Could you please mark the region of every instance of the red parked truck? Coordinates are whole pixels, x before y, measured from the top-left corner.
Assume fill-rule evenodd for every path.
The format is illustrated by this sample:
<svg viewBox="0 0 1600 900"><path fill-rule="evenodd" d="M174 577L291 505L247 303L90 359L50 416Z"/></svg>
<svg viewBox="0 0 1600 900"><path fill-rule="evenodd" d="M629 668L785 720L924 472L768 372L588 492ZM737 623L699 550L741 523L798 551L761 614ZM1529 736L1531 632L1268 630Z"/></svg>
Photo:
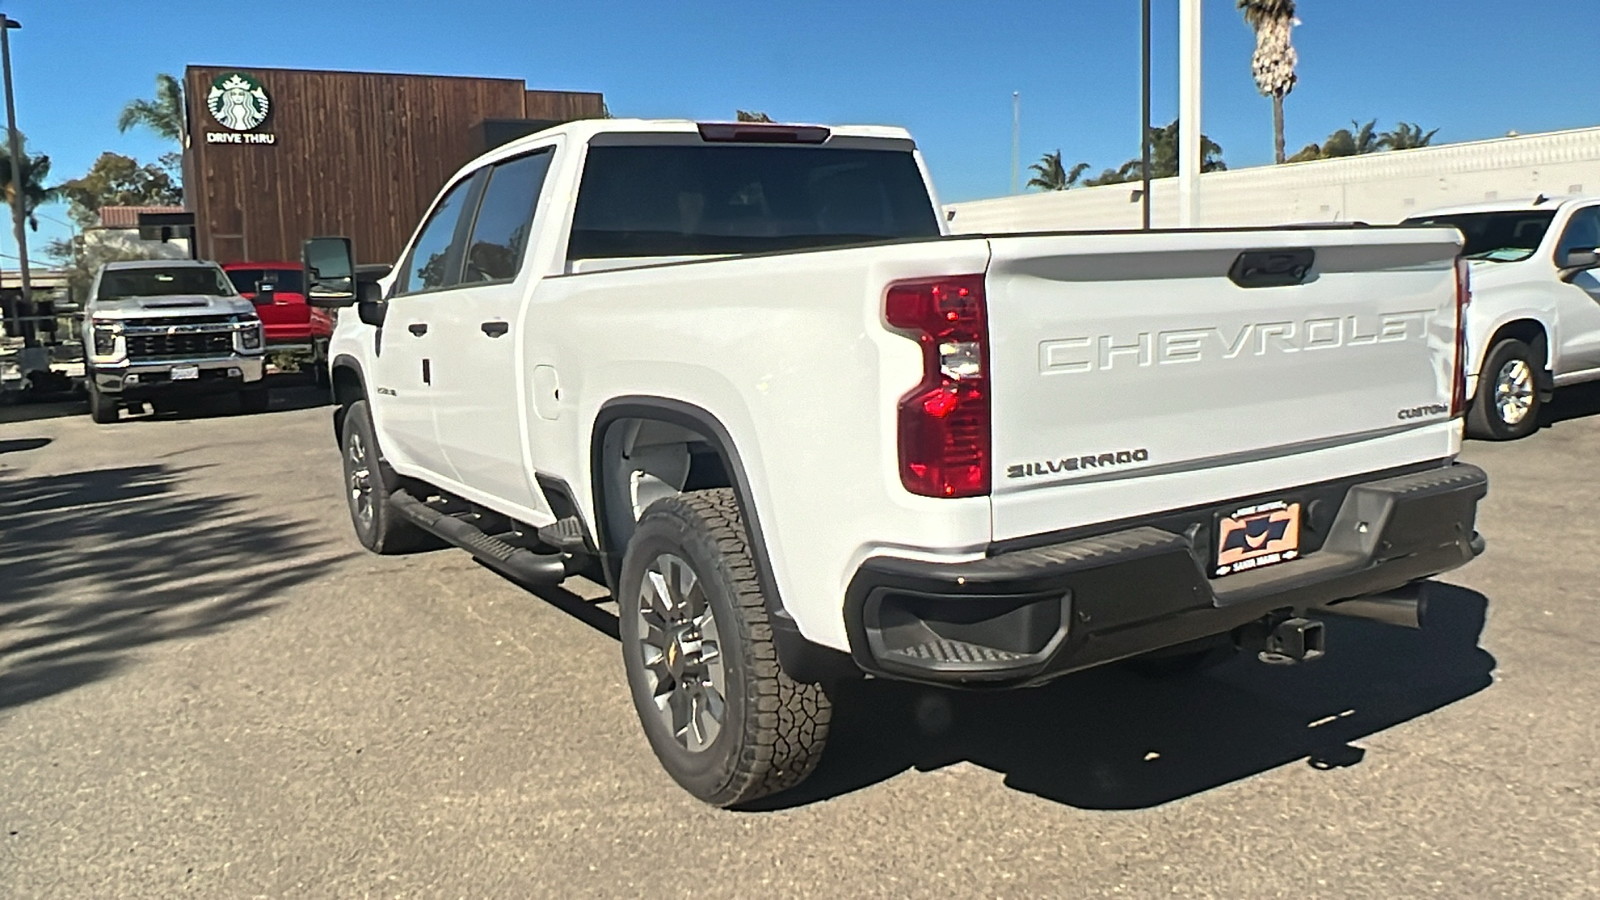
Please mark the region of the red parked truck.
<svg viewBox="0 0 1600 900"><path fill-rule="evenodd" d="M305 301L301 262L275 261L270 262L237 262L225 264L223 268L239 293L253 303L264 328L268 355L290 352L296 357L302 370L312 372L318 385L326 385L328 376L328 344L335 322L327 310L309 306Z"/></svg>

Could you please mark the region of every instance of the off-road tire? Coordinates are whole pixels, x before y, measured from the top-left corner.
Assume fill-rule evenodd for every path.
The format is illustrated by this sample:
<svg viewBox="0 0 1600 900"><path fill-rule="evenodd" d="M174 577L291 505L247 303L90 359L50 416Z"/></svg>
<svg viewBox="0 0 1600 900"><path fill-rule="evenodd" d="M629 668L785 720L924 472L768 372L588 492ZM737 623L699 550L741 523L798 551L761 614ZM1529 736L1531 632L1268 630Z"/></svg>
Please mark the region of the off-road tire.
<svg viewBox="0 0 1600 900"><path fill-rule="evenodd" d="M436 549L445 545L438 538L414 525L391 507L389 497L398 486L399 476L384 462L366 401L362 400L352 404L345 413L340 444L344 473L345 493L354 529L361 544L371 552L383 555L393 555ZM363 516L355 487L357 467L353 461L352 441L360 440L367 462L365 468L370 486L370 516Z"/></svg>
<svg viewBox="0 0 1600 900"><path fill-rule="evenodd" d="M120 404L118 400L103 393L93 381L94 376L90 375L87 380L87 389L90 415L93 422L97 424L113 424L119 421L119 412Z"/></svg>
<svg viewBox="0 0 1600 900"><path fill-rule="evenodd" d="M693 492L655 502L644 513L624 555L618 595L624 663L631 694L649 743L666 771L689 793L714 806L734 807L796 786L813 772L822 755L832 713L831 702L820 686L794 682L780 667L758 571L735 495L726 488ZM700 581L718 628L727 689L725 716L720 731L707 747L694 753L678 742L652 702L638 626L642 582L647 568L663 553L686 560Z"/></svg>
<svg viewBox="0 0 1600 900"><path fill-rule="evenodd" d="M1466 433L1470 437L1482 440L1507 441L1520 439L1531 434L1538 429L1543 403L1538 382L1542 379L1543 363L1528 344L1516 338L1505 338L1496 343L1485 357L1477 384L1477 390L1466 420ZM1514 423L1506 422L1496 401L1496 381L1498 374L1508 364L1520 360L1525 365L1533 381L1531 404L1522 419Z"/></svg>

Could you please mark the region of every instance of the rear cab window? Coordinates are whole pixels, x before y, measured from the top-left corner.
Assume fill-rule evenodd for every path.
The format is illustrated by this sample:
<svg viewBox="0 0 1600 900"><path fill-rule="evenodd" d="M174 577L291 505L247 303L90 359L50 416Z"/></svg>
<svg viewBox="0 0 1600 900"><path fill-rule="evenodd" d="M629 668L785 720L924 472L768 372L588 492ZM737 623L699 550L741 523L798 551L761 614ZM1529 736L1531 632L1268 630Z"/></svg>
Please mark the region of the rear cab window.
<svg viewBox="0 0 1600 900"><path fill-rule="evenodd" d="M725 255L835 247L890 240L939 237L941 230L935 209L909 140L833 138L820 145L705 142L697 134L642 134L610 133L595 136L589 146L579 188L567 256L569 262L590 259Z"/></svg>

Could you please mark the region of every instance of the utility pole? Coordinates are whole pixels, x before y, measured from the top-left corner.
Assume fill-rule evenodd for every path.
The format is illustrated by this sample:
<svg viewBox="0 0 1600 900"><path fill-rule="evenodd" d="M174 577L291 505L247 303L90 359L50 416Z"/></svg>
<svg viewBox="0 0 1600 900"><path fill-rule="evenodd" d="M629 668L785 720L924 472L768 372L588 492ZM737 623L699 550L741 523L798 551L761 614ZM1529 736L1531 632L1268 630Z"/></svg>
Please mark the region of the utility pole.
<svg viewBox="0 0 1600 900"><path fill-rule="evenodd" d="M18 316L22 326L25 348L37 347L36 323L32 319L34 312L28 254L25 231L24 160L21 137L16 124L12 70L9 49L9 30L22 28L21 23L0 12L0 66L4 70L5 96L13 188L13 221L18 250L21 291L21 303L18 309Z"/></svg>
<svg viewBox="0 0 1600 900"><path fill-rule="evenodd" d="M1019 191L1020 153L1020 93L1014 90L1013 97L1012 148L1010 194L1016 195Z"/></svg>
<svg viewBox="0 0 1600 900"><path fill-rule="evenodd" d="M1201 0L1179 0L1179 67L1180 89L1179 178L1179 225L1188 229L1199 224L1199 178L1202 162L1201 82L1202 78L1201 47Z"/></svg>
<svg viewBox="0 0 1600 900"><path fill-rule="evenodd" d="M1151 59L1152 55L1151 22L1151 0L1142 0L1141 41L1142 48L1141 63L1141 152L1142 166L1142 229L1146 231L1152 230L1152 149L1150 132L1152 111Z"/></svg>

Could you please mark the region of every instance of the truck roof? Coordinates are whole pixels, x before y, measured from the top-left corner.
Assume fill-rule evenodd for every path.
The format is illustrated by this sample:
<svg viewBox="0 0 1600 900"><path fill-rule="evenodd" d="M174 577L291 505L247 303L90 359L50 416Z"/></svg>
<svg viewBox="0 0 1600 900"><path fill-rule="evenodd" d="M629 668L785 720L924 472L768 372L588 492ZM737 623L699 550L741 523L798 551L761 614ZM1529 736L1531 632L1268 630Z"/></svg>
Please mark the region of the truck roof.
<svg viewBox="0 0 1600 900"><path fill-rule="evenodd" d="M1540 210L1557 210L1568 204L1583 202L1600 202L1600 197L1592 197L1576 195L1539 195L1534 197L1489 201L1472 204L1465 204L1434 209L1407 217L1412 218L1432 216L1503 212L1522 212Z"/></svg>
<svg viewBox="0 0 1600 900"><path fill-rule="evenodd" d="M736 125L757 128L827 128L830 137L871 138L889 140L913 141L910 133L902 127L873 125L826 125L791 123L746 123L702 122L686 119L613 118L578 120L561 124L509 142L477 158L465 168L473 168L485 161L516 154L526 147L557 135L564 135L576 141L587 142L597 135L608 133L697 133L701 125Z"/></svg>

